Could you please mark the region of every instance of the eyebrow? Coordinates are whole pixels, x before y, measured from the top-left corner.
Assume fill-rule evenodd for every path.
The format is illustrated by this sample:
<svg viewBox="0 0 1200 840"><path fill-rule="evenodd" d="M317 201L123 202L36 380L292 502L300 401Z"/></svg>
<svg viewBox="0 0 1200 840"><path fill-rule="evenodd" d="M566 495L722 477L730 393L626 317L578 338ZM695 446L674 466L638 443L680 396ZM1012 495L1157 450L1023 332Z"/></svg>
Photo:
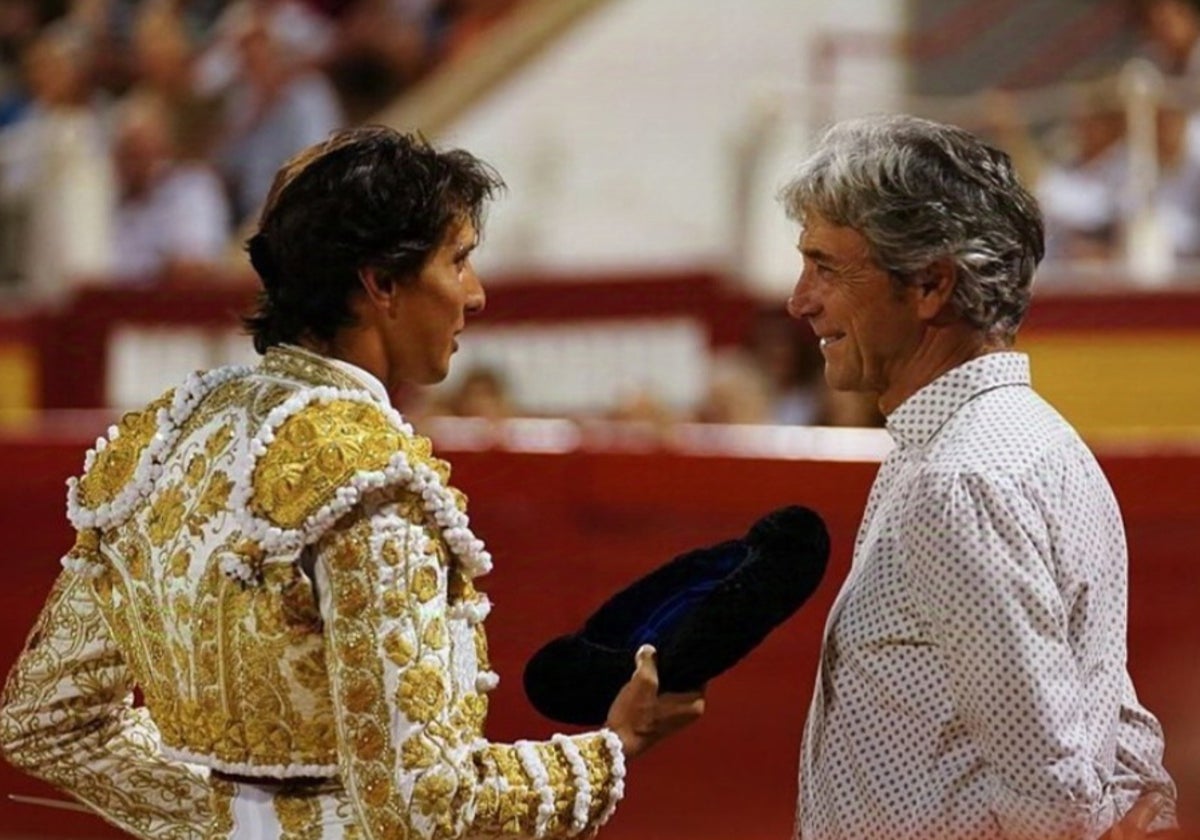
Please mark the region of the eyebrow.
<svg viewBox="0 0 1200 840"><path fill-rule="evenodd" d="M797 249L805 258L823 262L836 263L837 261L835 257L815 247L798 244Z"/></svg>

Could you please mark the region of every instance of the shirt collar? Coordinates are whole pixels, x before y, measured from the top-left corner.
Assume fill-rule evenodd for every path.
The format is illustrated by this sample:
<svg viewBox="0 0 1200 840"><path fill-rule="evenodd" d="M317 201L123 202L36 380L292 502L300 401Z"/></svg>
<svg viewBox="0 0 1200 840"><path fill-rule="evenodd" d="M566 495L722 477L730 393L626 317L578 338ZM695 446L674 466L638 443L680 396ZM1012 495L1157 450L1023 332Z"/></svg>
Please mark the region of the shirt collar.
<svg viewBox="0 0 1200 840"><path fill-rule="evenodd" d="M374 375L360 367L340 359L328 358L327 361L332 365L360 381L365 389L371 393L380 403L386 406L391 406L390 398L384 384Z"/></svg>
<svg viewBox="0 0 1200 840"><path fill-rule="evenodd" d="M1014 352L1002 352L983 355L952 369L919 390L902 403L887 419L886 424L888 430L899 446L925 446L951 417L966 403L985 392L1000 387L1012 385L1030 386L1029 362L1026 354Z"/></svg>
<svg viewBox="0 0 1200 840"><path fill-rule="evenodd" d="M391 406L391 401L386 388L378 378L363 368L342 360L320 354L298 345L284 344L276 348L269 349L267 353L280 352L286 356L304 360L310 365L338 371L368 393L385 406ZM317 381L323 381L328 376L318 376Z"/></svg>

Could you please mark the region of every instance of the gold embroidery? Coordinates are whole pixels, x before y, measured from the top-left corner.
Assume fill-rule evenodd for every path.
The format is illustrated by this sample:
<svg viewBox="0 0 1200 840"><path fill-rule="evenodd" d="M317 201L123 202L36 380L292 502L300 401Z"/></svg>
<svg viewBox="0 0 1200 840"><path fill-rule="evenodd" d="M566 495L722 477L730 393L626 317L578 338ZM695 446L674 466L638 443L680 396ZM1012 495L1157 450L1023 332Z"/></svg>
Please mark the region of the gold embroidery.
<svg viewBox="0 0 1200 840"><path fill-rule="evenodd" d="M452 826L451 820L453 816L450 806L451 799L456 787L454 777L444 770L436 767L420 775L413 788L412 801L420 813L433 819L444 832L450 830Z"/></svg>
<svg viewBox="0 0 1200 840"><path fill-rule="evenodd" d="M357 390L364 390L363 383L330 363L322 357L297 347L274 346L268 349L261 364L264 373L315 385L326 385Z"/></svg>
<svg viewBox="0 0 1200 840"><path fill-rule="evenodd" d="M400 754L403 767L409 770L430 768L436 762L437 756L435 752L422 735L418 734L411 737L403 743Z"/></svg>
<svg viewBox="0 0 1200 840"><path fill-rule="evenodd" d="M348 400L337 400L326 403L310 405L285 420L275 431L275 439L256 463L252 479L253 493L252 505L258 513L281 527L295 528L332 499L336 490L346 484L356 472L383 470L392 454L405 447L404 438L377 406Z"/></svg>
<svg viewBox="0 0 1200 840"><path fill-rule="evenodd" d="M272 805L282 831L280 840L320 840L322 833L321 821L322 811L319 791L307 788L301 785L286 785L272 797Z"/></svg>
<svg viewBox="0 0 1200 840"><path fill-rule="evenodd" d="M576 793L571 767L561 749L555 744L538 744L537 751L547 775L554 797L555 814L547 828L550 835L564 829L570 827Z"/></svg>
<svg viewBox="0 0 1200 840"><path fill-rule="evenodd" d="M407 593L398 589L392 589L385 592L383 596L383 610L385 615L392 618L397 618L405 614L408 609L408 600Z"/></svg>
<svg viewBox="0 0 1200 840"><path fill-rule="evenodd" d="M397 701L400 710L411 720L424 723L431 721L441 713L446 704L446 690L441 673L433 664L421 663L407 669L402 676Z"/></svg>
<svg viewBox="0 0 1200 840"><path fill-rule="evenodd" d="M187 527L193 537L199 537L204 526L212 517L225 508L233 487L233 481L223 471L214 471L211 476L193 511L187 516Z"/></svg>
<svg viewBox="0 0 1200 840"><path fill-rule="evenodd" d="M424 644L435 651L439 651L447 647L448 641L446 627L444 621L440 618L434 618L424 628L421 638Z"/></svg>
<svg viewBox="0 0 1200 840"><path fill-rule="evenodd" d="M6 745L10 762L86 801L96 810L131 835L170 838L197 837L197 827L212 822L211 801L205 779L182 765L166 761L151 747L157 736L146 710L125 707L125 700L132 686L125 661L110 635L92 588L78 575L64 574L58 578L23 652L11 672L0 703L0 737Z"/></svg>
<svg viewBox="0 0 1200 840"><path fill-rule="evenodd" d="M432 565L421 565L412 573L411 591L418 601L425 603L431 600L438 593L438 572Z"/></svg>
<svg viewBox="0 0 1200 840"><path fill-rule="evenodd" d="M516 755L513 747L505 745L491 745L485 749L491 760L508 783L499 793L495 809L495 820L504 832L518 834L532 834L535 824L536 810L529 799L529 782Z"/></svg>
<svg viewBox="0 0 1200 840"><path fill-rule="evenodd" d="M472 635L473 639L477 662L480 670L486 670L490 669L490 663L487 636L483 624L479 623L474 626Z"/></svg>
<svg viewBox="0 0 1200 840"><path fill-rule="evenodd" d="M591 795L589 806L588 820L590 824L594 824L605 809L611 796L612 776L612 763L611 755L607 746L600 735L578 736L574 740L587 766Z"/></svg>
<svg viewBox="0 0 1200 840"><path fill-rule="evenodd" d="M172 555L168 565L168 574L175 577L185 577L189 571L192 559L186 548L180 548Z"/></svg>
<svg viewBox="0 0 1200 840"><path fill-rule="evenodd" d="M383 639L383 646L386 654L391 661L398 666L403 667L411 663L415 655L415 649L411 642L398 631L392 631Z"/></svg>
<svg viewBox="0 0 1200 840"><path fill-rule="evenodd" d="M147 531L152 545L159 549L177 536L182 525L185 512L185 497L183 488L178 484L172 484L160 491L150 507Z"/></svg>
<svg viewBox="0 0 1200 840"><path fill-rule="evenodd" d="M233 802L236 792L236 788L234 784L225 780L213 777L210 782L213 818L211 823L209 837L213 840L226 840L234 830Z"/></svg>
<svg viewBox="0 0 1200 840"><path fill-rule="evenodd" d="M355 736L354 749L358 758L365 761L375 761L381 757L387 744L387 737L380 727L373 723L366 723L358 731Z"/></svg>
<svg viewBox="0 0 1200 840"><path fill-rule="evenodd" d="M140 411L126 413L118 423L119 434L116 440L110 441L105 449L97 453L92 466L80 481L78 487L80 501L84 507L93 509L103 504L112 502L120 492L133 478L139 459L157 431L157 415L159 409L170 405L174 395L173 388Z"/></svg>
<svg viewBox="0 0 1200 840"><path fill-rule="evenodd" d="M207 472L208 466L208 460L204 455L198 454L194 454L189 461L185 471L186 475L186 481L189 487L195 488L200 484Z"/></svg>
<svg viewBox="0 0 1200 840"><path fill-rule="evenodd" d="M230 423L225 423L215 432L210 436L205 445L205 452L210 459L214 459L224 452L232 441L233 435L233 430Z"/></svg>
<svg viewBox="0 0 1200 840"><path fill-rule="evenodd" d="M381 551L381 557L386 564L394 568L400 566L403 560L403 555L395 539L389 539L384 542Z"/></svg>
<svg viewBox="0 0 1200 840"><path fill-rule="evenodd" d="M365 665L372 652L372 642L370 626L360 619L356 618L339 618L335 622L334 626L339 642L339 649L346 664L356 668Z"/></svg>
<svg viewBox="0 0 1200 840"><path fill-rule="evenodd" d="M370 597L363 583L356 579L350 579L345 582L343 586L339 587L337 601L338 609L343 613L353 615L358 613L365 608Z"/></svg>
<svg viewBox="0 0 1200 840"><path fill-rule="evenodd" d="M482 736L484 723L486 719L488 707L488 699L485 695L481 695L474 692L469 692L460 699L460 710L465 726L476 737Z"/></svg>

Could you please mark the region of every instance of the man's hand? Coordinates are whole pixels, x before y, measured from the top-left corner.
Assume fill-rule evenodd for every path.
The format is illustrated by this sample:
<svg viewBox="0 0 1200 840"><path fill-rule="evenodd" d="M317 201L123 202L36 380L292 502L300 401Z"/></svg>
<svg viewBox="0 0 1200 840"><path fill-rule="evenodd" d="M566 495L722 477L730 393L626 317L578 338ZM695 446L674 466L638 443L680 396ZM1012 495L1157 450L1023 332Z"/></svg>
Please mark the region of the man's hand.
<svg viewBox="0 0 1200 840"><path fill-rule="evenodd" d="M705 705L703 692L673 693L660 694L655 649L649 645L643 645L636 653L637 668L629 682L621 689L610 708L606 725L620 737L627 758L636 757L668 735L692 723L702 715Z"/></svg>
<svg viewBox="0 0 1200 840"><path fill-rule="evenodd" d="M1167 798L1156 792L1148 792L1139 797L1130 810L1099 839L1102 840L1143 840L1150 837L1149 828L1167 803Z"/></svg>

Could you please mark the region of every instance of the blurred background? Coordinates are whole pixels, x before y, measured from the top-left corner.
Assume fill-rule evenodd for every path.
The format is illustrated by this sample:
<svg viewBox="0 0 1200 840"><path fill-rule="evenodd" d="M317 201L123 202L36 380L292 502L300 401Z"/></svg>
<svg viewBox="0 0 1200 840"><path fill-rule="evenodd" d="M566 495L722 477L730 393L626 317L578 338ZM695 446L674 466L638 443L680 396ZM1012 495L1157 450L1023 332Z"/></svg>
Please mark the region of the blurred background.
<svg viewBox="0 0 1200 840"><path fill-rule="evenodd" d="M490 297L443 386L410 394L401 409L436 441L472 502L472 520L499 561L487 588L498 606L489 624L500 683L488 735L508 740L556 730L529 708L519 687L522 664L548 638L571 629L616 588L684 549L737 534L773 505L805 503L825 515L835 542L831 569L813 602L711 690L709 712L697 728L634 766L628 797L606 838L783 838L790 832L799 744L826 612L844 574L870 480L891 443L871 402L826 391L812 331L787 319L782 306L799 270L795 231L774 197L823 125L860 112L907 111L968 127L1009 151L1044 206L1050 249L1018 347L1032 356L1035 385L1092 443L1125 511L1130 545L1130 667L1142 699L1162 719L1186 825L1200 826L1200 584L1193 570L1200 534L1200 0L201 0L0 0L0 522L7 585L0 590L0 670L13 661L72 537L63 516L63 479L79 471L85 446L125 409L143 404L192 370L254 359L238 321L257 291L242 246L277 166L340 126L377 121L473 151L502 172L510 191L492 210L477 263ZM96 818L10 800L57 794L0 764L0 838L117 836Z"/></svg>

